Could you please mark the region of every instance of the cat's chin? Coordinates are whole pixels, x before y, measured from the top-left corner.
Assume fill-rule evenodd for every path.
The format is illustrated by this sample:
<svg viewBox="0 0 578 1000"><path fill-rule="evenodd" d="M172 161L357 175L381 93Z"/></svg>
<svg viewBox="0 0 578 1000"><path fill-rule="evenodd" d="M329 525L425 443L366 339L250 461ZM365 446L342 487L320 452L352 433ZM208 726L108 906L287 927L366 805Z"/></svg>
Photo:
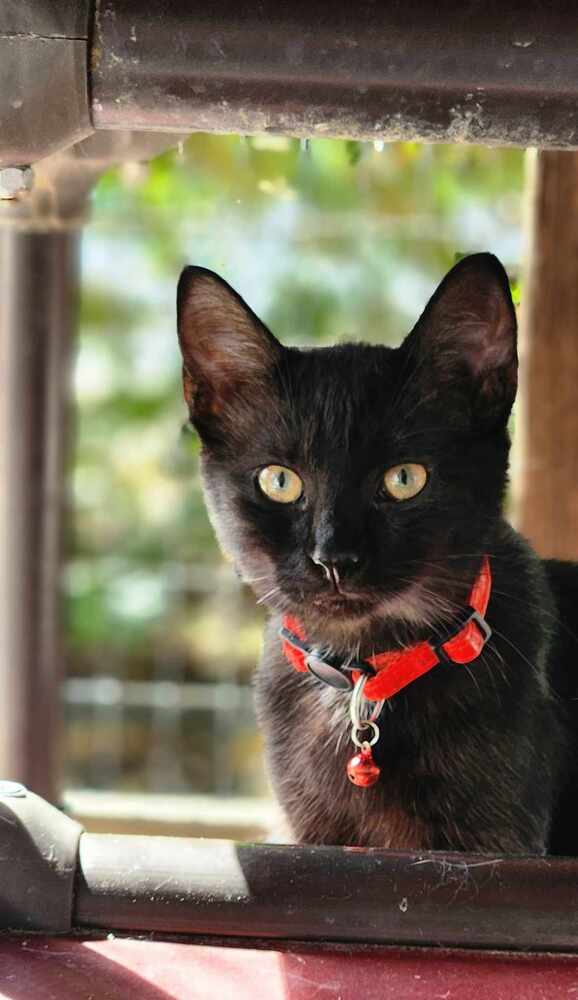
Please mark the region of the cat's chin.
<svg viewBox="0 0 578 1000"><path fill-rule="evenodd" d="M294 614L313 634L320 635L327 634L331 642L334 634L351 636L362 633L372 622L379 618L381 599L377 594L326 593L312 597L305 606L294 607Z"/></svg>

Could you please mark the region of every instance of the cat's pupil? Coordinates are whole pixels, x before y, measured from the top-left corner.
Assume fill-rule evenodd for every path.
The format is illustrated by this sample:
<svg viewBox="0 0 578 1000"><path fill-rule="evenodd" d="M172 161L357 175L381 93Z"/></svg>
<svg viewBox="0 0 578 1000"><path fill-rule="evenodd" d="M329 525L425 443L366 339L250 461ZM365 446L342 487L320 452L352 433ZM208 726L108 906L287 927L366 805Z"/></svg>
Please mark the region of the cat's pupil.
<svg viewBox="0 0 578 1000"><path fill-rule="evenodd" d="M407 486L409 481L409 477L407 471L407 470L404 466L400 471L400 477L401 485L406 486Z"/></svg>
<svg viewBox="0 0 578 1000"><path fill-rule="evenodd" d="M278 489L283 490L286 485L286 476L284 472L279 472L277 475L277 485Z"/></svg>

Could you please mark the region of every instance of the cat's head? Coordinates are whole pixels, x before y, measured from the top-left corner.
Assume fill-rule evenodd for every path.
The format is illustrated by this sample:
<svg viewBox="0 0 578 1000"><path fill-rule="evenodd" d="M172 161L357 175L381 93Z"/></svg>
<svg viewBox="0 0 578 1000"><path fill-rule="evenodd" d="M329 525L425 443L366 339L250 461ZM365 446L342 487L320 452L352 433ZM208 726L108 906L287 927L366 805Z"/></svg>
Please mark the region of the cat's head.
<svg viewBox="0 0 578 1000"><path fill-rule="evenodd" d="M191 419L201 438L203 483L210 516L222 547L263 603L301 618L312 635L322 633L334 639L384 619L425 624L449 615L454 571L478 558L499 515L507 478L508 445L507 420L515 397L517 376L516 321L506 274L495 256L480 254L462 259L442 281L411 333L397 349L355 343L307 351L283 347L235 292L220 277L202 268L185 268L178 289L178 332L184 363L184 388Z"/></svg>

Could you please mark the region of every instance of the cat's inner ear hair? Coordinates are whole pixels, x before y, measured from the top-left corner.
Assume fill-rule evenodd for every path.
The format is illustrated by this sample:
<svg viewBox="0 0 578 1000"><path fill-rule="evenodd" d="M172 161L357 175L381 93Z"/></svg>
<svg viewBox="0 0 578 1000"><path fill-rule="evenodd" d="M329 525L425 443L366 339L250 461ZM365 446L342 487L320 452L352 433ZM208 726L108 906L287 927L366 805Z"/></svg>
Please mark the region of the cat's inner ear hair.
<svg viewBox="0 0 578 1000"><path fill-rule="evenodd" d="M281 355L283 348L237 293L222 279L212 272L200 267L186 267L181 274L177 294L178 335L183 359L183 379L185 398L193 418L204 415L218 416L242 389L262 383Z"/></svg>
<svg viewBox="0 0 578 1000"><path fill-rule="evenodd" d="M406 349L419 360L420 368L431 369L441 388L449 383L469 382L473 393L472 401L477 417L488 424L506 420L517 392L517 323L506 271L492 254L482 253L463 258L445 277L427 305L416 326L405 342Z"/></svg>

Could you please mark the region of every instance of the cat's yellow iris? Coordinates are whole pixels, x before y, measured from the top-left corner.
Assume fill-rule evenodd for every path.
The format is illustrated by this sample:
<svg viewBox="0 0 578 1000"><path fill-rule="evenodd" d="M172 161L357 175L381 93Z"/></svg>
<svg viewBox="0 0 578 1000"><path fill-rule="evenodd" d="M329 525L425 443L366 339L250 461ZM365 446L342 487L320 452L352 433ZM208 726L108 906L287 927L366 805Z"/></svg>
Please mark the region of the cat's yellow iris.
<svg viewBox="0 0 578 1000"><path fill-rule="evenodd" d="M417 495L425 486L427 479L427 471L422 465L415 463L404 463L391 468L384 474L384 487L388 494L398 501L408 500Z"/></svg>
<svg viewBox="0 0 578 1000"><path fill-rule="evenodd" d="M292 503L299 499L303 491L303 483L300 477L293 471L286 467L278 465L271 465L262 469L258 476L259 487L266 496L279 503Z"/></svg>

